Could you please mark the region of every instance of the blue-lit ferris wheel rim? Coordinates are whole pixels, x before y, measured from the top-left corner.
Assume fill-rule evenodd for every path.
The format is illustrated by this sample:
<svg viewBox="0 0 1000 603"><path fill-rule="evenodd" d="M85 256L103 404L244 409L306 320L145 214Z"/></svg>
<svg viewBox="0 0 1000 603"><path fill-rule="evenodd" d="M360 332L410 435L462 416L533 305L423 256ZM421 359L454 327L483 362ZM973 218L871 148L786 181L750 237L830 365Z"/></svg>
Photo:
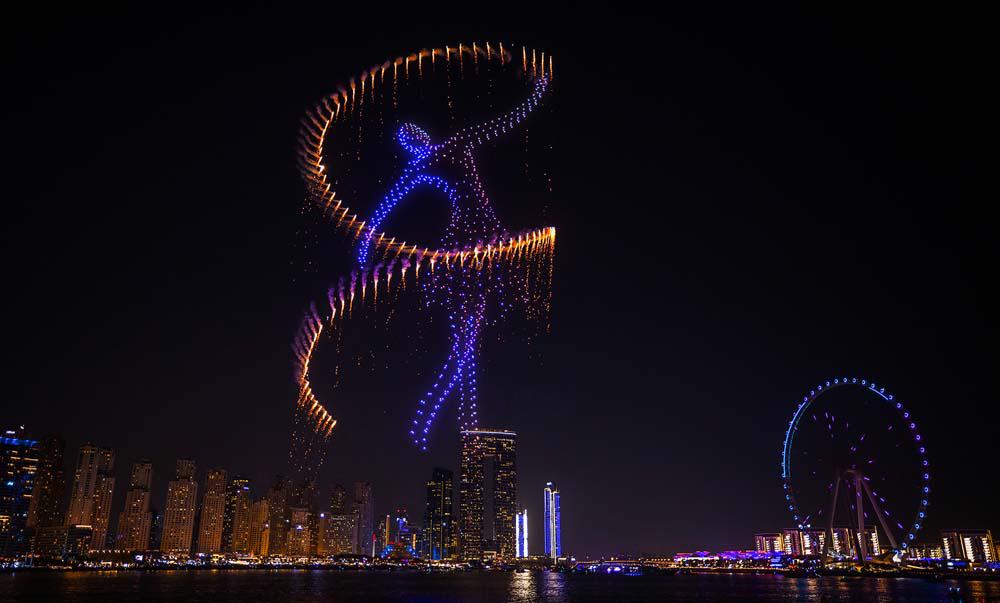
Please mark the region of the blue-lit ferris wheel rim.
<svg viewBox="0 0 1000 603"><path fill-rule="evenodd" d="M785 436L782 454L782 476L786 502L796 524L799 528L810 527L801 523L801 512L798 507L792 484L791 457L794 437L800 421L815 400L828 391L839 387L850 386L865 390L875 394L892 405L903 422L909 428L921 460L921 483L918 493L920 500L916 518L906 532L905 537L901 539L900 548L904 550L908 548L910 542L914 541L926 516L930 486L929 462L923 438L917 429L916 423L901 402L895 400L893 395L874 382L855 377L844 377L825 382L812 389L808 395L804 396L788 426Z"/></svg>

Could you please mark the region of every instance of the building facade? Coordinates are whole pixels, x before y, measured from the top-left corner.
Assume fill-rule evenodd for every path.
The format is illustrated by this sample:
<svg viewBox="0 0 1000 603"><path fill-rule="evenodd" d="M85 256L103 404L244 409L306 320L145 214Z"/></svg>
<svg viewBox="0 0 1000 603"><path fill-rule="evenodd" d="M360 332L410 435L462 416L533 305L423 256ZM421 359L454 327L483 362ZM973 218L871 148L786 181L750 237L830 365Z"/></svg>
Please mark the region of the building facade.
<svg viewBox="0 0 1000 603"><path fill-rule="evenodd" d="M313 550L311 546L312 540L312 535L309 523L309 512L307 508L301 507L291 507L289 511L291 525L288 532L287 541L287 555L291 557L307 557L312 555Z"/></svg>
<svg viewBox="0 0 1000 603"><path fill-rule="evenodd" d="M264 558L268 556L269 552L270 517L269 512L269 502L267 498L263 498L252 503L250 513L249 553L254 556L260 558Z"/></svg>
<svg viewBox="0 0 1000 603"><path fill-rule="evenodd" d="M440 560L447 559L455 553L453 549L454 479L453 471L443 468L434 468L431 477L426 484L426 500L423 535L424 543L424 553L427 558L434 560Z"/></svg>
<svg viewBox="0 0 1000 603"><path fill-rule="evenodd" d="M355 544L357 554L375 556L375 521L373 492L372 483L365 481L354 482L354 494L353 509L357 518L358 534L358 540Z"/></svg>
<svg viewBox="0 0 1000 603"><path fill-rule="evenodd" d="M340 484L335 484L332 489L330 500L330 511L326 518L326 525L327 555L333 555L358 553L358 519L353 504L349 499L347 490Z"/></svg>
<svg viewBox="0 0 1000 603"><path fill-rule="evenodd" d="M544 554L554 562L562 556L561 539L561 511L560 507L561 499L559 490L552 482L548 482L543 491Z"/></svg>
<svg viewBox="0 0 1000 603"><path fill-rule="evenodd" d="M287 537L290 520L287 513L291 496L291 483L281 476L277 476L267 495L269 519L269 555L284 555L287 551Z"/></svg>
<svg viewBox="0 0 1000 603"><path fill-rule="evenodd" d="M785 553L785 548L782 533L759 533L754 536L755 544L755 550L759 553L773 554L776 553Z"/></svg>
<svg viewBox="0 0 1000 603"><path fill-rule="evenodd" d="M996 548L990 530L942 530L942 540L944 559L963 560L973 563L992 563L998 561Z"/></svg>
<svg viewBox="0 0 1000 603"><path fill-rule="evenodd" d="M92 528L88 525L57 526L36 527L33 531L31 546L31 555L37 561L67 562L76 560L83 556L90 548L90 540L92 536Z"/></svg>
<svg viewBox="0 0 1000 603"><path fill-rule="evenodd" d="M225 470L216 468L208 471L205 482L205 491L202 502L197 545L197 552L203 554L217 554L222 552L222 539L226 506L227 474Z"/></svg>
<svg viewBox="0 0 1000 603"><path fill-rule="evenodd" d="M800 556L821 555L823 552L823 547L826 540L826 535L823 530L809 529L788 528L783 530L781 534L784 547L784 554L791 556Z"/></svg>
<svg viewBox="0 0 1000 603"><path fill-rule="evenodd" d="M461 435L460 521L459 529L462 559L479 560L487 557L512 558L516 555L515 530L516 500L516 433L506 430L462 430Z"/></svg>
<svg viewBox="0 0 1000 603"><path fill-rule="evenodd" d="M65 447L63 437L56 435L49 435L39 439L38 466L25 526L30 529L63 525L63 516L61 510L65 488L65 474L63 466Z"/></svg>
<svg viewBox="0 0 1000 603"><path fill-rule="evenodd" d="M26 533L27 522L38 469L40 448L39 442L26 434L24 426L16 429L6 430L0 438L0 506L0 558L12 559L27 553L29 546L28 537Z"/></svg>
<svg viewBox="0 0 1000 603"><path fill-rule="evenodd" d="M227 497L227 509L224 519L223 552L245 554L250 554L250 541L251 507L252 503L250 482L248 478L237 476L230 481Z"/></svg>
<svg viewBox="0 0 1000 603"><path fill-rule="evenodd" d="M114 547L129 551L144 551L149 550L153 519L151 504L152 464L146 460L141 460L132 465L129 487L123 509L119 516L118 525L118 537ZM105 547L94 544L94 548L103 548ZM97 531L95 527L95 541L97 536Z"/></svg>
<svg viewBox="0 0 1000 603"><path fill-rule="evenodd" d="M92 527L92 534L89 543L91 550L102 550L107 547L110 527L111 509L115 487L114 466L114 452L109 448L104 448L86 444L79 449L66 519L66 526L84 525Z"/></svg>
<svg viewBox="0 0 1000 603"><path fill-rule="evenodd" d="M175 480L168 482L167 497L163 517L162 534L159 551L187 555L191 553L194 531L198 488L195 479L195 463L191 460L183 459L177 461Z"/></svg>
<svg viewBox="0 0 1000 603"><path fill-rule="evenodd" d="M527 508L517 514L516 519L515 539L516 543L516 557L521 558L525 558L529 556L528 539L528 517Z"/></svg>

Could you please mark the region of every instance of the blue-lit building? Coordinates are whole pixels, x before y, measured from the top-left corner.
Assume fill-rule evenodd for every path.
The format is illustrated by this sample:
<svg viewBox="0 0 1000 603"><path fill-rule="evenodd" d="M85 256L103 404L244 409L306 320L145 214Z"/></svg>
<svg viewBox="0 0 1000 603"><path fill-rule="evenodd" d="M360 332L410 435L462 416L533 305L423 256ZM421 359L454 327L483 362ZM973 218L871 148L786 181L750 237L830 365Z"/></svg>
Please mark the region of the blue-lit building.
<svg viewBox="0 0 1000 603"><path fill-rule="evenodd" d="M516 557L521 558L529 557L528 540L528 523L527 508L516 514L515 538L516 548Z"/></svg>
<svg viewBox="0 0 1000 603"><path fill-rule="evenodd" d="M561 541L560 492L552 482L547 482L544 491L543 515L544 527L544 555L555 561L562 556Z"/></svg>
<svg viewBox="0 0 1000 603"><path fill-rule="evenodd" d="M9 559L24 554L27 550L28 541L25 531L39 459L38 441L28 437L22 427L15 430L6 430L0 437L0 491L0 557Z"/></svg>

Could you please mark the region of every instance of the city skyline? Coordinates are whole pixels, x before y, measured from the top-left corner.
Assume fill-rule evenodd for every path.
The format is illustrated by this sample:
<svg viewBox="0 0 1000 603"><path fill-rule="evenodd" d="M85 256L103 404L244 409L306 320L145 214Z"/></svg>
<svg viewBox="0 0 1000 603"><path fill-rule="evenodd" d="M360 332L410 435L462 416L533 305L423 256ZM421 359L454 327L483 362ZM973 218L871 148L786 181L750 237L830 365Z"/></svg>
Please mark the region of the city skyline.
<svg viewBox="0 0 1000 603"><path fill-rule="evenodd" d="M369 555L360 545L372 542L374 557L419 558L431 561L471 561L531 557L526 532L528 510L517 511L510 527L515 550L503 556L488 550L504 539L487 533L503 515L488 518L483 511L504 504L504 493L490 492L489 478L502 485L517 465L504 459L504 455L513 456L515 434L508 430L463 431L463 488L456 487L451 470L435 468L426 484L427 504L422 523L409 523L407 509L398 506L378 522L371 541L359 539L356 527L364 506L375 498L369 481L352 484L353 497L341 484L331 484L327 506L307 502L326 492L314 486L278 481L263 492L253 493L250 480L236 475L227 482L225 471L215 467L204 472L205 497L197 498L198 483L195 460L177 459L175 473L168 486L163 515L159 515L149 489L155 469L144 459L130 464L130 475L113 541L94 541L94 527L72 523L80 516L80 493L91 483L100 482L114 458L114 450L84 444L77 455L73 482L57 492L44 485L64 471L54 455L62 449L62 436L51 435L35 439L26 429L7 430L3 438L3 468L29 489L21 507L27 530L22 537L3 523L4 556L36 551L43 556L61 546L68 554L130 551L188 558L207 553L258 557L331 557L335 555ZM632 557L673 558L675 563L819 557L839 559L878 560L899 550L882 540L884 536L869 517L861 540L855 528L835 524L830 528L784 528L777 532L758 532L742 549L718 551L660 551ZM997 563L999 552L989 528L943 529L911 544L910 558L917 561L961 560L979 564ZM551 481L543 488L543 556L553 564L561 559L560 491ZM472 504L459 505L459 525L479 524L483 530L472 554L460 552L460 540L450 530L454 509L451 497L465 490ZM289 519L276 549L269 549L273 509ZM113 499L100 487L92 487L94 513ZM10 517L11 500L3 498L0 516ZM212 516L212 508L224 506L225 520ZM349 522L338 524L331 519L351 513ZM194 538L196 515L200 515L203 526ZM617 556L608 552L582 561ZM220 527L223 532L221 548L215 544ZM223 490L222 506L213 498ZM279 497L274 493L292 487Z"/></svg>
<svg viewBox="0 0 1000 603"><path fill-rule="evenodd" d="M733 9L732 21L704 23L684 10L667 19L587 13L588 28L559 27L565 16L550 8L527 22L500 14L471 36L539 45L555 53L556 84L550 113L528 127L532 140L553 140L551 157L516 135L482 151L481 175L508 224L534 224L540 214L558 229L551 332L526 346L519 339L485 347L478 396L481 422L518 432L517 510L529 509L532 551L542 551L540 486L551 479L569 494L564 548L577 556L619 548L639 551L748 548L751 534L792 529L777 460L786 427L805 390L836 376L861 375L889 384L919 419L935 464L928 530L996 527L997 484L985 479L999 417L991 396L997 332L989 283L997 255L988 221L974 219L980 199L991 198L981 127L987 111L975 91L982 79L976 35L962 35L958 45L911 45L912 39L939 40L937 15L845 12L829 23L811 7L794 8L795 18L758 6ZM392 21L383 40L345 31L335 39L300 41L299 14L248 7L232 14L207 10L198 26L169 14L152 19L139 7L114 16L26 20L14 40L28 51L7 57L17 91L5 116L14 210L3 226L16 292L3 303L10 321L8 429L24 423L37 438L51 431L65 437L67 492L81 445L90 442L115 452L75 505L94 523L115 529L127 492L134 492L136 530L162 517L178 458L195 460L200 499L210 466L249 479L256 497L270 491L275 474L287 474L288 407L296 392L288 374L288 343L309 300L325 295L329 268L350 269L348 254L316 242L330 234L301 211L302 186L293 169L301 110L358 69L414 48L459 42L469 25L456 15L417 29ZM368 480L376 492L373 519L405 506L414 520L426 502L425 481L435 466L459 472L459 438L444 434L427 453L416 454L400 428L440 357L436 349L366 383L346 384L319 485ZM633 513L607 523L619 495L595 483L644 484ZM594 74L607 74L628 95L618 103L594 103L606 91L593 89ZM148 510L142 488L130 488L132 465L144 458L153 463ZM102 487L117 494L107 505L93 497ZM452 131L411 117L436 136ZM381 197L372 195L356 207L368 213ZM54 121L71 105L81 118ZM245 94L250 80L266 82L261 91ZM631 75L652 72L641 86Z"/></svg>

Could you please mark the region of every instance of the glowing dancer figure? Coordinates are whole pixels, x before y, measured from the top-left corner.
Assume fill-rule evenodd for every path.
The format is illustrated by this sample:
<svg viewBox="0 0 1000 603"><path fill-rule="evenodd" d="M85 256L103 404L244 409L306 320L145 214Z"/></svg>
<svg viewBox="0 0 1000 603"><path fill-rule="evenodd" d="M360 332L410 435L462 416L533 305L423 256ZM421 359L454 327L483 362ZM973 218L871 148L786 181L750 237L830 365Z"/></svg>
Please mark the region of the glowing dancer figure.
<svg viewBox="0 0 1000 603"><path fill-rule="evenodd" d="M501 233L502 229L478 175L474 152L476 147L513 129L538 105L549 86L549 77L541 76L536 79L530 96L509 112L481 124L465 128L439 143L434 143L427 132L412 122L403 124L397 132L397 140L410 157L400 176L377 206L359 243L357 261L361 269L369 266L374 233L381 231L385 221L399 202L418 187L428 186L444 193L451 203L450 220L441 244L447 249L456 249L487 241ZM409 431L414 443L426 450L427 436L442 405L453 394L459 398L459 422L463 429L476 428L478 420L476 406L476 384L478 336L483 323L486 301L486 285L470 265L435 280L436 291L448 314L450 323L450 352L430 390L420 401Z"/></svg>

